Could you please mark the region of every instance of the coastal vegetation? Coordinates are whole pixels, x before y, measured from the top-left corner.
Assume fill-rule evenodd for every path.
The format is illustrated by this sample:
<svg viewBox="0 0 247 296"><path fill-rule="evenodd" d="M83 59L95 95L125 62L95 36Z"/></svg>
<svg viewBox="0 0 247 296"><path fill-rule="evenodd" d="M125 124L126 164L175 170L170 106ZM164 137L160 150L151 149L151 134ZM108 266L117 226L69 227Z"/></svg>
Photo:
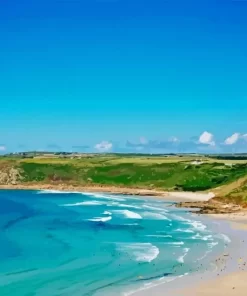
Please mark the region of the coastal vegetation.
<svg viewBox="0 0 247 296"><path fill-rule="evenodd" d="M50 184L55 186L61 184L75 186L105 186L122 187L171 191L214 191L218 198L239 203L247 203L247 161L244 156L224 157L220 156L176 155L130 155L118 154L90 155L50 154L45 155L31 156L27 155L15 156L11 155L0 158L0 185L29 184L36 185L45 184Z"/></svg>

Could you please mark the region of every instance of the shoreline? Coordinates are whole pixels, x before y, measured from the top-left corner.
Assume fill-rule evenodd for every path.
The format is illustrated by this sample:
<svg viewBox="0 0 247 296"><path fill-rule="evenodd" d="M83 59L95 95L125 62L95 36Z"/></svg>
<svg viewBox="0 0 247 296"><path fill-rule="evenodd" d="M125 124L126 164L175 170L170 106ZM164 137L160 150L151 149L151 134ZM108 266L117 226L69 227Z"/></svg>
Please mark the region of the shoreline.
<svg viewBox="0 0 247 296"><path fill-rule="evenodd" d="M247 275L247 255L246 251L247 247L247 217L246 213L231 213L233 214L213 215L208 215L207 218L213 221L218 227L219 231L223 231L231 238L231 242L223 254L219 257L217 262L221 262L221 266L217 266L217 270L211 274L207 273L201 275L201 279L198 278L198 284L194 285L192 281L190 285L184 286L183 290L179 289L175 290L170 296L180 296L182 291L183 296L218 296L220 290L220 293L226 296L230 296L235 295L242 296L246 295L247 285L246 277Z"/></svg>
<svg viewBox="0 0 247 296"><path fill-rule="evenodd" d="M84 192L118 194L125 195L148 196L162 198L166 200L170 200L176 202L206 202L210 200L215 196L213 192L173 192L157 190L152 189L132 188L127 187L105 186L78 186L66 185L58 184L60 185L44 184L25 184L27 185L19 184L14 185L0 185L0 190L54 190L61 191L80 192Z"/></svg>
<svg viewBox="0 0 247 296"><path fill-rule="evenodd" d="M247 211L242 211L238 210L230 213L231 209L227 208L228 212L221 214L212 214L206 215L193 212L193 214L214 224L218 233L224 233L230 237L231 242L223 254L213 260L209 258L210 262L218 268L213 271L200 272L179 278L171 282L161 284L155 287L149 289L134 293L133 296L147 296L151 294L155 296L161 296L168 292L170 296L218 296L220 291L226 296L230 296L235 295L242 296L246 295L247 285L246 277L247 275L247 256L246 252L247 246ZM148 196L176 202L183 201L189 204L184 208L189 211L191 202L195 202L195 208L198 207L197 202L207 203L213 196L209 193L173 192L169 192L152 190L129 188L107 187L87 186L83 187L65 186L66 185L58 186L43 184L32 184L27 185L0 185L0 190L52 190L76 192L97 192L115 194Z"/></svg>
<svg viewBox="0 0 247 296"><path fill-rule="evenodd" d="M0 185L0 190L50 190L68 192L80 192L113 194L128 195L142 196L151 197L162 199L166 201L170 201L176 203L176 207L187 209L188 211L195 212L195 211L199 214L224 214L244 212L247 211L242 206L230 203L227 203L214 199L215 195L214 192L207 192L165 191L152 189L134 188L127 187L107 186L78 186L59 184L29 184Z"/></svg>
<svg viewBox="0 0 247 296"><path fill-rule="evenodd" d="M165 294L172 296L218 296L220 290L220 293L226 296L232 296L236 295L241 296L245 296L247 288L247 255L246 251L247 247L247 213L232 213L234 214L199 215L204 219L213 224L218 233L227 235L231 241L219 257L215 255L208 258L209 262L212 267L212 270L207 270L186 275L173 281L161 284L139 292L134 293L133 296L148 296L152 294L154 296L161 296Z"/></svg>

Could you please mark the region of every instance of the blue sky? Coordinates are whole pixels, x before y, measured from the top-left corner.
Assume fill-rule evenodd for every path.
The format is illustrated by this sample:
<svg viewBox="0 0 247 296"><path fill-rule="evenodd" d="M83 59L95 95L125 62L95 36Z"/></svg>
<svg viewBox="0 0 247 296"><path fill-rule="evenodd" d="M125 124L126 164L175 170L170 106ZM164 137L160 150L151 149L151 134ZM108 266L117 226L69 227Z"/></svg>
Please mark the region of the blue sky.
<svg viewBox="0 0 247 296"><path fill-rule="evenodd" d="M1 152L35 149L97 151L120 151L124 152L139 151L147 152L200 151L247 151L247 12L247 1L213 0L166 0L21 0L0 1L0 96L1 100L0 133L0 148ZM228 142L227 138L235 140Z"/></svg>

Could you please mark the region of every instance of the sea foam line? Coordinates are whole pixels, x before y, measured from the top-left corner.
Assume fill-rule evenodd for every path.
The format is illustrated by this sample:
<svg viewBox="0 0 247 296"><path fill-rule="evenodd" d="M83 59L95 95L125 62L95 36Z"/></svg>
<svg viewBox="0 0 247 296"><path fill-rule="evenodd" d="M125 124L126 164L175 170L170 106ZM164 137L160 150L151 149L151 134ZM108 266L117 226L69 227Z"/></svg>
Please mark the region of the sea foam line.
<svg viewBox="0 0 247 296"><path fill-rule="evenodd" d="M190 249L188 248L184 248L183 251L183 255L178 258L177 261L180 263L184 263L184 259L188 253Z"/></svg>
<svg viewBox="0 0 247 296"><path fill-rule="evenodd" d="M143 208L145 208L151 210L160 211L165 212L169 212L163 208L161 208L149 205L145 204L144 203Z"/></svg>
<svg viewBox="0 0 247 296"><path fill-rule="evenodd" d="M194 233L194 231L190 229L177 229L174 231L178 232L189 233Z"/></svg>
<svg viewBox="0 0 247 296"><path fill-rule="evenodd" d="M86 196L94 197L99 199L103 199L119 201L125 201L125 199L118 196L108 195L96 193L88 192L69 191L49 190L41 190L36 192L38 193L36 194L78 194Z"/></svg>
<svg viewBox="0 0 247 296"><path fill-rule="evenodd" d="M96 201L83 201L85 202L80 202L68 204L67 204L60 205L66 207L81 206L94 206L103 205L103 203Z"/></svg>
<svg viewBox="0 0 247 296"><path fill-rule="evenodd" d="M125 243L119 243L117 249L123 252L128 254L130 257L134 257L135 261L140 262L151 262L158 257L159 253L159 248L154 245L150 243L129 243L131 244Z"/></svg>
<svg viewBox="0 0 247 296"><path fill-rule="evenodd" d="M145 218L156 220L163 220L172 221L164 215L159 213L147 212L142 212L142 216Z"/></svg>
<svg viewBox="0 0 247 296"><path fill-rule="evenodd" d="M231 239L226 235L222 233L223 234L221 234L218 236L226 242L224 243L231 243Z"/></svg>
<svg viewBox="0 0 247 296"><path fill-rule="evenodd" d="M172 217L176 219L175 220L179 221L184 222L185 225L189 225L193 226L193 228L199 231L206 231L207 227L206 225L205 225L200 221L187 219L182 217L175 214L173 214Z"/></svg>
<svg viewBox="0 0 247 296"><path fill-rule="evenodd" d="M114 210L113 212L115 213L124 215L126 218L131 219L142 219L142 216L139 214L135 212L127 210Z"/></svg>
<svg viewBox="0 0 247 296"><path fill-rule="evenodd" d="M184 242L180 241L181 242L165 242L165 244L174 245L184 245Z"/></svg>
<svg viewBox="0 0 247 296"><path fill-rule="evenodd" d="M146 235L146 237L151 237L164 238L169 238L167 237L172 238L172 236L170 235L161 235L155 234L157 235Z"/></svg>
<svg viewBox="0 0 247 296"><path fill-rule="evenodd" d="M97 217L90 219L88 219L88 221L99 222L106 222L111 220L113 218L110 216L108 217Z"/></svg>
<svg viewBox="0 0 247 296"><path fill-rule="evenodd" d="M112 215L112 213L108 211L104 211L103 214L106 215Z"/></svg>
<svg viewBox="0 0 247 296"><path fill-rule="evenodd" d="M144 285L138 289L126 292L122 295L126 296L129 296L134 294L138 292L144 291L157 286L162 285L166 283L168 283L180 278L181 278L188 275L190 273L185 273L185 274L177 276L178 277L171 277L167 278L164 280L157 280L148 284Z"/></svg>
<svg viewBox="0 0 247 296"><path fill-rule="evenodd" d="M197 234L191 237L191 239L196 240L197 239L205 241L209 241L207 240L212 241L213 241L212 235L201 236L198 232Z"/></svg>
<svg viewBox="0 0 247 296"><path fill-rule="evenodd" d="M126 208L141 209L143 208L133 205L126 204L115 202L111 202L113 203L108 203L107 205L108 207L112 207L114 206L124 208L122 207Z"/></svg>
<svg viewBox="0 0 247 296"><path fill-rule="evenodd" d="M94 193L86 192L82 192L84 193L80 193L87 196L91 196L95 198L102 199L110 200L121 201L125 201L125 199L118 196L110 195L102 194Z"/></svg>
<svg viewBox="0 0 247 296"><path fill-rule="evenodd" d="M52 190L51 190L41 190L37 191L37 194L77 194L81 192L66 191Z"/></svg>

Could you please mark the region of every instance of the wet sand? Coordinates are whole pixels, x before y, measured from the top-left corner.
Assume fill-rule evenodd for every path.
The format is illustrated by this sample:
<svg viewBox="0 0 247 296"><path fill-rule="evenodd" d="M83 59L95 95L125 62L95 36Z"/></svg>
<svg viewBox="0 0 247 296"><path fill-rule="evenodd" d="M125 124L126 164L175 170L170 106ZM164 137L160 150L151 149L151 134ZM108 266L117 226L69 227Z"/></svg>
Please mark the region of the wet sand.
<svg viewBox="0 0 247 296"><path fill-rule="evenodd" d="M108 186L76 186L61 184L17 184L15 185L0 185L0 189L17 190L56 190L60 191L81 192L95 192L115 194L129 195L152 196L172 201L195 201L193 202L207 201L214 197L214 193L211 192L207 193L201 192L203 193L197 192L170 192L158 190L137 188L120 187Z"/></svg>
<svg viewBox="0 0 247 296"><path fill-rule="evenodd" d="M155 296L161 296L165 295L174 296L217 296L221 295L228 296L247 296L247 213L232 213L234 214L214 215L209 215L205 219L210 219L213 223L216 230L220 233L226 234L232 241L226 247L224 253L220 256L210 259L211 269L200 273L196 273L182 277L171 282L160 285L146 290L135 293L134 296L146 296L150 295Z"/></svg>

